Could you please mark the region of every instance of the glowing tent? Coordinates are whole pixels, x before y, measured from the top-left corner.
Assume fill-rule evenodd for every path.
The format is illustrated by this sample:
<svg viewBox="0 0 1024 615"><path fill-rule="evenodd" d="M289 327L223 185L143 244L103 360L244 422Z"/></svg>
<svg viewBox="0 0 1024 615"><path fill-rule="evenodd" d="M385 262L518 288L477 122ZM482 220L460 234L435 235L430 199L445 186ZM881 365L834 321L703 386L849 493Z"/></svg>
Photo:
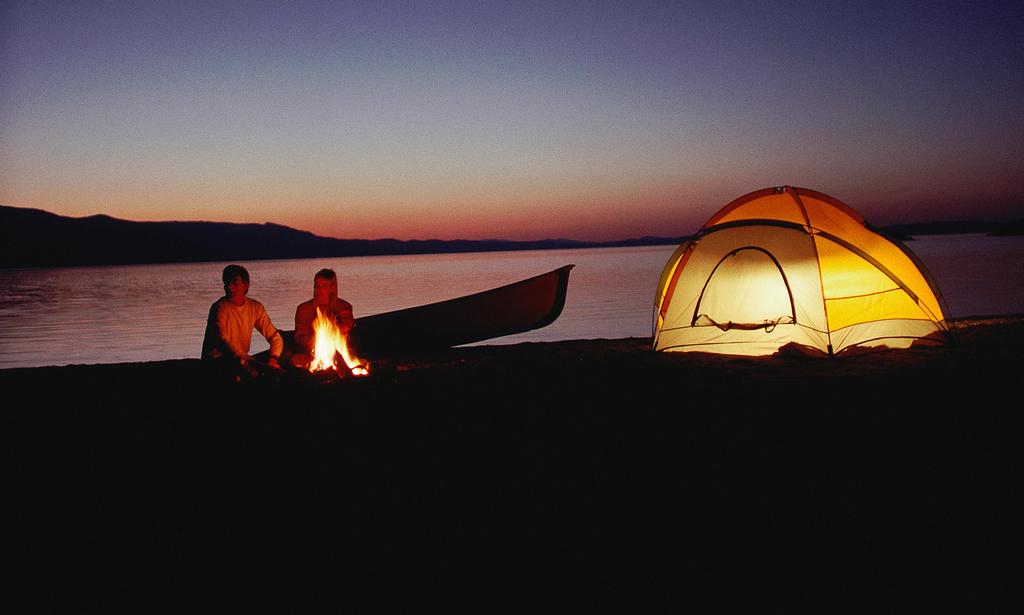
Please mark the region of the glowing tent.
<svg viewBox="0 0 1024 615"><path fill-rule="evenodd" d="M946 330L940 295L930 275L906 247L869 229L861 216L837 199L808 189L787 186L756 191L736 199L713 216L693 238L683 243L669 260L661 276L655 300L654 350L697 351L745 355L768 355L793 342L831 355L857 346L907 347L921 338L939 341Z"/></svg>

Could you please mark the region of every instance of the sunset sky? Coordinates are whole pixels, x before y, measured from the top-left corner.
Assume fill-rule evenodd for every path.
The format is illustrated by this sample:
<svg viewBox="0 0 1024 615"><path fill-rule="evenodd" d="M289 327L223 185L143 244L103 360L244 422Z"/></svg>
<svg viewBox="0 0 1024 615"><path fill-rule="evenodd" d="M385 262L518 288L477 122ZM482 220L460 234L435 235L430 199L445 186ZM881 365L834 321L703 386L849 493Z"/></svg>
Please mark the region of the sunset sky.
<svg viewBox="0 0 1024 615"><path fill-rule="evenodd" d="M0 203L75 216L103 213L132 220L271 221L329 236L350 238L535 239L559 237L596 240L689 234L731 199L760 188L787 183L823 191L846 202L876 224L943 219L1005 219L1024 216L1024 2L555 2L215 2L21 2L0 2Z"/></svg>

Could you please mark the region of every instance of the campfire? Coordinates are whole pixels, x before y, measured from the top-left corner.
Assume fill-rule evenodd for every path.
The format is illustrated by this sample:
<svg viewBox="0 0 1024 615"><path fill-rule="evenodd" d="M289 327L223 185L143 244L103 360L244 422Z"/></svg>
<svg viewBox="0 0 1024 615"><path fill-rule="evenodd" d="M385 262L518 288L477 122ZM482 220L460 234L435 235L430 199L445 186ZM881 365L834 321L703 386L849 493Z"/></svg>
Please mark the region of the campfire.
<svg viewBox="0 0 1024 615"><path fill-rule="evenodd" d="M316 318L313 323L315 344L313 350L313 356L308 369L314 373L333 370L340 375L350 373L356 376L366 376L369 372L369 364L356 357L349 351L347 343L347 336L341 333L334 321L326 316L318 308ZM341 370L336 359L340 355L344 366Z"/></svg>

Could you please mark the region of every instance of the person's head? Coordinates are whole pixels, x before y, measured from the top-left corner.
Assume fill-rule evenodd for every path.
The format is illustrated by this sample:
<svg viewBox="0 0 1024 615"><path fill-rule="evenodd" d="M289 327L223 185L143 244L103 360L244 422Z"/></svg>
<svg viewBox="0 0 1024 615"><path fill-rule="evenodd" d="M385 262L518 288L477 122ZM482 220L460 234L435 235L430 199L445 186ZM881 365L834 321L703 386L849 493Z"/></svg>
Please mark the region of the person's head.
<svg viewBox="0 0 1024 615"><path fill-rule="evenodd" d="M316 304L321 305L326 305L337 299L338 293L337 276L333 270L324 268L317 272L314 277L313 297Z"/></svg>
<svg viewBox="0 0 1024 615"><path fill-rule="evenodd" d="M244 267L237 265L229 265L224 268L222 275L222 279L224 286L225 294L232 302L239 303L243 302L250 285L250 279L248 271Z"/></svg>

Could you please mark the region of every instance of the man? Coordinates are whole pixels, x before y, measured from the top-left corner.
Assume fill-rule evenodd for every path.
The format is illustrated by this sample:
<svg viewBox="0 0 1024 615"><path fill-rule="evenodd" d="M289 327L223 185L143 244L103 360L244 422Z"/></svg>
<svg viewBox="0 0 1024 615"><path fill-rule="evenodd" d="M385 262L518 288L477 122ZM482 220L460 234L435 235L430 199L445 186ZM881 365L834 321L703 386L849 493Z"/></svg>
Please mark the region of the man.
<svg viewBox="0 0 1024 615"><path fill-rule="evenodd" d="M266 338L270 345L270 358L267 364L274 369L279 367L278 360L284 348L283 338L273 324L262 303L247 297L250 286L249 274L244 267L237 265L227 265L221 274L226 295L213 303L209 312L202 350L202 358L223 362L239 375L243 372L250 376L259 374L251 363L253 358L249 355L252 332L254 328Z"/></svg>

